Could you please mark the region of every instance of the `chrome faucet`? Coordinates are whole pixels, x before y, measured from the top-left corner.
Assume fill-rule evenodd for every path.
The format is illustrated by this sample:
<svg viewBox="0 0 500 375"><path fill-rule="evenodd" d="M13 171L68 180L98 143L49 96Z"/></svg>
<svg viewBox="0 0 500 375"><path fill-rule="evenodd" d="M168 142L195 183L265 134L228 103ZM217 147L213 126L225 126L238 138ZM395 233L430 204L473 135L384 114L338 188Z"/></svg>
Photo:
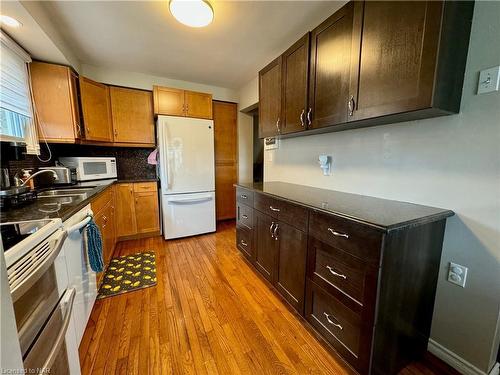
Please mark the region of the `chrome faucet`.
<svg viewBox="0 0 500 375"><path fill-rule="evenodd" d="M24 186L28 183L27 182L34 178L36 176L43 173L52 173L55 181L56 180L57 182L58 178L57 174L55 171L48 169L44 170L41 170L31 175L25 180L24 181L19 177L17 173L14 177L14 180L15 186ZM24 175L27 171L23 169L21 171Z"/></svg>

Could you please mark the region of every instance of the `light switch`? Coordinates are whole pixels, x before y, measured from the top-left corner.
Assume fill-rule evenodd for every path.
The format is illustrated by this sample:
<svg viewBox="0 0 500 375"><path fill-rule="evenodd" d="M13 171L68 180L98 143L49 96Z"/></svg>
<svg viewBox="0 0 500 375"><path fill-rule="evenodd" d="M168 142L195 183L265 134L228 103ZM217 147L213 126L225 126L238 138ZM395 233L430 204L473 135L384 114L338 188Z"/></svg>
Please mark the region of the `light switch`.
<svg viewBox="0 0 500 375"><path fill-rule="evenodd" d="M496 66L488 69L482 70L480 73L477 93L480 94L497 91L499 90L500 82L500 66Z"/></svg>

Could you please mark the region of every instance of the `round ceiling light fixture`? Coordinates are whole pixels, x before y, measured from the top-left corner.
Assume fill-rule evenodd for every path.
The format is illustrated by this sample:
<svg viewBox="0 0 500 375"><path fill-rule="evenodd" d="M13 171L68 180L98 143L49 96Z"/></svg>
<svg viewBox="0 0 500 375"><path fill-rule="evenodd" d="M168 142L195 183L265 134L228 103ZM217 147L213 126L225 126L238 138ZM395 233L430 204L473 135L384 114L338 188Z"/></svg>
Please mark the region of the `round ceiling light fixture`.
<svg viewBox="0 0 500 375"><path fill-rule="evenodd" d="M209 2L205 0L169 0L169 8L172 15L182 24L192 27L203 27L209 25L213 21L214 15L213 9Z"/></svg>
<svg viewBox="0 0 500 375"><path fill-rule="evenodd" d="M22 23L15 19L15 18L5 15L0 15L0 23L3 25L17 28L22 26Z"/></svg>

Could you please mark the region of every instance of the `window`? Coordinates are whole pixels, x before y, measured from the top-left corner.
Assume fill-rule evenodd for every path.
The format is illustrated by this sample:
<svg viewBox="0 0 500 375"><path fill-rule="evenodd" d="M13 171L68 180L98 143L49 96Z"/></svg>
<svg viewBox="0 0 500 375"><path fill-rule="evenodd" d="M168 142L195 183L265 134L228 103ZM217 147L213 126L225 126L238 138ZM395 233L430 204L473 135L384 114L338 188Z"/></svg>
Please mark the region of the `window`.
<svg viewBox="0 0 500 375"><path fill-rule="evenodd" d="M33 114L29 76L28 69L28 64L31 60L30 56L16 43L4 33L0 30L1 49L0 68L0 140L26 143L28 154L39 154L39 147Z"/></svg>

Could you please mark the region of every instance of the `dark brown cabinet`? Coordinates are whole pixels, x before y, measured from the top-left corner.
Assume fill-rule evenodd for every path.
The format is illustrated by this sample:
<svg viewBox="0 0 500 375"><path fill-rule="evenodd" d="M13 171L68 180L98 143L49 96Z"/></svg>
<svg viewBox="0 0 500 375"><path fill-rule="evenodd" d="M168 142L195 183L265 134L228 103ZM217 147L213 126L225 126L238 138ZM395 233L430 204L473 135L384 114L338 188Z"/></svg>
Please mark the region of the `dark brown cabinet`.
<svg viewBox="0 0 500 375"><path fill-rule="evenodd" d="M236 245L246 259L269 283L273 288L323 339L335 351L360 374L395 375L409 362L421 358L427 348L446 220L454 212L435 208L277 182L261 184L242 184L236 187L237 216Z"/></svg>
<svg viewBox="0 0 500 375"><path fill-rule="evenodd" d="M299 313L303 313L304 306L305 278L307 247L307 234L283 222L277 222L275 226L274 234L275 238L278 243L277 252L275 282L275 286L280 293Z"/></svg>
<svg viewBox="0 0 500 375"><path fill-rule="evenodd" d="M355 107L349 120L359 120L434 107L433 99L434 85L436 81L436 64L439 51L440 23L446 3L433 1L421 1L391 2L367 1L364 5L364 13L362 29L361 50L359 61L359 76L357 85L352 88L350 93L355 101ZM447 61L450 69L456 69L455 62ZM448 95L454 95L453 87L448 87Z"/></svg>
<svg viewBox="0 0 500 375"><path fill-rule="evenodd" d="M274 136L280 133L282 116L281 111L282 70L281 57L279 57L259 72L259 137L261 138Z"/></svg>
<svg viewBox="0 0 500 375"><path fill-rule="evenodd" d="M255 254L255 265L258 270L268 281L273 282L274 280L275 266L275 259L278 247L277 237L275 233L277 222L277 220L269 216L258 211L254 211L255 237L255 246L254 250Z"/></svg>
<svg viewBox="0 0 500 375"><path fill-rule="evenodd" d="M308 37L304 37L260 72L260 112L262 122L259 137L266 137L278 135L293 136L343 130L459 113L474 4L472 1L411 1L402 2L383 1L351 1L310 32L310 49ZM309 64L303 60L308 49ZM277 93L277 85L282 86L282 94Z"/></svg>
<svg viewBox="0 0 500 375"><path fill-rule="evenodd" d="M282 86L282 106L283 110L282 133L287 134L307 129L308 119L310 119L311 112L308 108L309 50L309 32L297 42L282 55L282 75L283 79Z"/></svg>
<svg viewBox="0 0 500 375"><path fill-rule="evenodd" d="M311 32L311 58L309 103L311 110L308 118L312 120L308 127L312 129L344 123L348 120L348 106L351 82L357 74L355 68L357 57L356 52L360 52L355 41L359 41L359 31L354 29L354 12L356 7L356 17L359 18L362 7L361 3L350 2Z"/></svg>

